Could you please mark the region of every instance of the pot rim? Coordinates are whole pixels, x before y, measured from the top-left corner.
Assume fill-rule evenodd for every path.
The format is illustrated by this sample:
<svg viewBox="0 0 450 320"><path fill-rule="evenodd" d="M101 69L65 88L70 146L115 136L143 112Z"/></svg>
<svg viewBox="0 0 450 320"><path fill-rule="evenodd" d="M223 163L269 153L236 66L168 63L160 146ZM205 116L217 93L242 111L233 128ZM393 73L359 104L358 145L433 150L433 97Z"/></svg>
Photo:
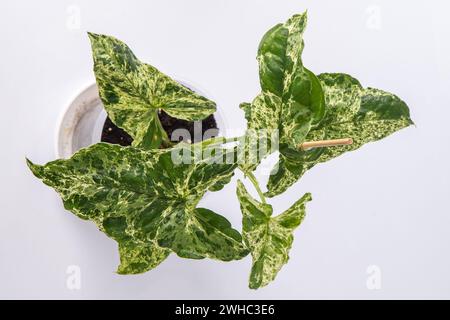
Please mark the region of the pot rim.
<svg viewBox="0 0 450 320"><path fill-rule="evenodd" d="M61 134L62 136L62 127L65 119L70 113L72 109L77 109L76 106L80 104L79 101L81 101L83 97L87 95L89 91L93 89L92 87L96 86L96 82L91 83L81 86L82 89L73 94L66 104L58 116L55 131L55 139L54 152L58 159L65 157L60 150L60 147L62 143Z"/></svg>
<svg viewBox="0 0 450 320"><path fill-rule="evenodd" d="M77 119L77 122L71 126L71 133L66 133L62 132L65 122L72 122L67 117L75 117L76 112L85 104L95 104L97 99L101 104L101 100L98 94L98 90L96 82L95 82L82 86L82 90L78 91L78 93L73 95L58 116L55 133L55 140L54 151L57 158L59 159L67 157L64 151L62 151L63 145L66 141L69 135L71 140L76 126L81 117ZM183 77L174 77L175 81L176 81L196 92L201 95L207 97L213 101L215 101L214 97L211 95L195 82L189 80ZM221 112L221 108L217 105L217 109L214 115L219 131L218 136L227 136L225 135L228 125L225 114ZM72 145L71 148L70 153L74 153ZM93 89L97 93L94 95ZM104 114L106 114L106 112L103 107ZM62 138L66 135L66 139ZM101 130L100 132L100 139L101 137ZM94 125L94 131L95 129L95 123Z"/></svg>

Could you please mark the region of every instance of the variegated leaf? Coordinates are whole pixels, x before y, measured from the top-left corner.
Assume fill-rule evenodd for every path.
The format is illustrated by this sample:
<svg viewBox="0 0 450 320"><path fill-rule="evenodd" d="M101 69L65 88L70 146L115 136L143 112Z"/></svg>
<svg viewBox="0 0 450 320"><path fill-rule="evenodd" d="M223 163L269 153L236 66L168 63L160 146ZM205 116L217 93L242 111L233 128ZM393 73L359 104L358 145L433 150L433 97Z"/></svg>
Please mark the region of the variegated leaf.
<svg viewBox="0 0 450 320"><path fill-rule="evenodd" d="M216 104L175 81L152 66L139 61L127 45L114 37L89 33L92 47L94 62L94 69L101 99L109 116L115 124L123 129L133 137L133 145L148 148L157 148L162 144L169 144L168 138L158 118L158 110L162 109L170 115L177 118L187 120L200 120L215 112Z"/></svg>
<svg viewBox="0 0 450 320"><path fill-rule="evenodd" d="M242 183L238 180L237 193L243 216L243 238L251 253L253 261L249 282L249 288L254 289L262 287L273 281L283 265L287 263L293 240L293 232L301 223L305 215L305 207L307 202L311 200L311 196L308 192L290 208L278 216L272 217L273 210L271 205L258 202L247 191Z"/></svg>
<svg viewBox="0 0 450 320"><path fill-rule="evenodd" d="M142 272L156 265L167 256L168 252L165 248L170 249L182 257L193 258L211 258L226 261L243 258L247 253L240 235L225 218L207 209L196 208L197 204L208 189L229 179L233 174L236 163L224 163L225 152L212 154L209 158L194 161L193 149L181 144L176 149L154 150L147 151L130 147L100 143L81 150L67 160L58 160L42 165L28 164L33 173L46 184L52 187L61 195L65 207L81 218L95 222L102 231L119 242L121 255L121 265L118 272ZM175 154L184 154L186 159L192 159L191 164L178 163L171 158Z"/></svg>
<svg viewBox="0 0 450 320"><path fill-rule="evenodd" d="M307 17L306 13L292 16L286 23L277 25L268 31L261 41L258 52L259 72L262 91L251 104L245 103L241 104L241 108L244 109L249 129L259 130L264 129L279 129L280 144L294 149L303 142L311 127L319 123L324 115L324 97L320 83L314 74L303 66L301 55L304 47L303 38L303 32L306 26Z"/></svg>
<svg viewBox="0 0 450 320"><path fill-rule="evenodd" d="M138 274L143 273L155 268L163 261L167 258L170 253L170 249L163 248L152 242L146 244L138 243L131 241L120 241L119 245L120 265L118 266L117 273L125 275L128 274Z"/></svg>
<svg viewBox="0 0 450 320"><path fill-rule="evenodd" d="M353 145L313 149L305 151L286 148L280 150L280 158L276 173L270 176L267 195L274 196L283 192L300 178L309 169L319 163L328 161L348 151L354 150L369 142L376 141L388 136L393 133L412 124L408 107L401 99L390 93L372 88L364 89L357 79L345 74L320 74L319 78L325 91L327 112L322 122L315 128L311 129L306 138L309 141L324 139L335 139L349 137L353 139Z"/></svg>

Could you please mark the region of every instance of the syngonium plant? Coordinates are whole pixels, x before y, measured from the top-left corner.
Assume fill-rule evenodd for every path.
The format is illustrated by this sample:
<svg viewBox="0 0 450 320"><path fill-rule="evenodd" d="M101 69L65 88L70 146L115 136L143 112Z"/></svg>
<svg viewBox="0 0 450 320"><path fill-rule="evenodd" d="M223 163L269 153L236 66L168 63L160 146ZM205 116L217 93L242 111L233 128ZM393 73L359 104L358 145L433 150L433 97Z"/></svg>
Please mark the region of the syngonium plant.
<svg viewBox="0 0 450 320"><path fill-rule="evenodd" d="M224 261L239 260L251 253L253 260L248 286L254 289L265 286L272 281L288 259L294 231L304 219L306 203L312 199L307 193L283 213L273 216L273 207L265 199L281 194L301 178L303 174L317 164L330 160L346 152L354 150L369 142L378 140L412 124L407 105L397 96L381 90L362 87L359 81L349 75L340 73L327 73L316 75L304 66L301 56L304 46L303 35L308 17L304 13L293 16L283 24L277 24L264 35L258 49L259 72L261 91L252 102L241 104L247 123L248 131L277 131L279 144L267 152L260 152L255 163L240 162L236 146L228 147L225 143L238 140L245 143L248 139L229 138L225 140L213 138L192 145L172 142L164 131L157 114L161 109L173 117L192 121L204 119L216 110L216 104L175 81L152 66L139 61L127 45L113 37L89 33L94 59L94 69L101 99L109 116L116 125L133 137L133 145L126 147L105 143L98 143L77 152L69 159L56 160L43 165L37 165L27 160L32 173L60 194L66 209L83 219L93 221L104 233L118 242L120 257L119 274L137 274L153 269L173 253L183 258L196 259L210 258ZM207 191L217 191L230 181L236 169L240 169L255 187L261 199L253 199L241 181L237 181L237 195L242 213L242 232L235 231L227 219L209 209L197 206ZM274 150L279 151L279 160L267 183L267 192L263 193L253 173L262 159ZM327 140L351 138L354 143L328 147ZM315 148L304 148L306 141L326 140ZM186 161L177 162L172 155L181 153ZM249 159L249 147L245 146L245 159Z"/></svg>

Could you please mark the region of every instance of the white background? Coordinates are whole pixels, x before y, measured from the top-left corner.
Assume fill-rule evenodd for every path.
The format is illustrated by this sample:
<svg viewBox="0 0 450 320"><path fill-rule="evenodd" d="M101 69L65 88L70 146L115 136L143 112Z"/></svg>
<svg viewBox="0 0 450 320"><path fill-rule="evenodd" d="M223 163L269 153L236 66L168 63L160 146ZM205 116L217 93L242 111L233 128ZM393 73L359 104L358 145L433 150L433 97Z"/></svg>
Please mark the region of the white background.
<svg viewBox="0 0 450 320"><path fill-rule="evenodd" d="M450 298L450 153L449 149L450 33L449 4L444 1L291 1L170 0L158 1L30 1L0 1L0 77L2 144L0 165L0 298L168 298L245 298L249 299L270 298ZM272 26L306 9L310 12L303 62L315 72L347 72L358 78L363 84L395 92L407 102L416 125L315 168L287 192L271 201L277 214L287 208L305 192L311 191L314 199L308 207L307 218L297 232L290 260L270 286L254 292L246 288L251 259L228 263L183 260L173 255L155 270L139 276L119 276L114 273L118 260L116 243L97 230L93 224L79 219L64 210L57 194L32 176L25 166L25 155L40 164L53 160L57 119L73 97L94 80L87 31L114 35L128 43L141 59L156 66L168 74L194 83L216 100L229 129L244 128L245 120L237 104L251 100L259 91L256 51L261 35ZM240 213L233 180L223 191L208 195L203 204L227 217L240 230ZM67 268L73 264L81 269L81 290L70 290L67 286ZM373 290L367 286L368 268L374 264L381 273L381 289Z"/></svg>

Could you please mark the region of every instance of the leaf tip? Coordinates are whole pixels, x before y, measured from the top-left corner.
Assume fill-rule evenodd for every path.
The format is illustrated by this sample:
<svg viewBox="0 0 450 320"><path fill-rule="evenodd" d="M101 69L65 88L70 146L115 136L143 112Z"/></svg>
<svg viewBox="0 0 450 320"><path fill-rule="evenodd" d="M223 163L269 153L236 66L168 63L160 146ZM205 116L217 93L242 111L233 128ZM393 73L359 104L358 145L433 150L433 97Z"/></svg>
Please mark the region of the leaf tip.
<svg viewBox="0 0 450 320"><path fill-rule="evenodd" d="M26 156L25 158L26 162L28 167L29 167L33 165L35 165L30 161L32 160L29 160Z"/></svg>
<svg viewBox="0 0 450 320"><path fill-rule="evenodd" d="M246 110L245 109L249 107L250 107L251 103L245 102L243 102L239 104L239 108L242 109Z"/></svg>
<svg viewBox="0 0 450 320"><path fill-rule="evenodd" d="M247 195L247 191L243 183L239 178L237 181L236 193L238 197L245 197L243 196Z"/></svg>
<svg viewBox="0 0 450 320"><path fill-rule="evenodd" d="M92 40L94 40L100 36L99 34L91 32L88 31L87 33L88 37Z"/></svg>
<svg viewBox="0 0 450 320"><path fill-rule="evenodd" d="M303 29L305 28L308 21L308 10L305 10L303 13L295 14L289 19L287 23L289 24L292 23L298 23L301 27Z"/></svg>
<svg viewBox="0 0 450 320"><path fill-rule="evenodd" d="M261 288L265 287L271 282L269 281L263 281L262 278L257 277L257 278L252 277L252 275L250 275L249 283L248 285L249 289L253 290L257 290Z"/></svg>
<svg viewBox="0 0 450 320"><path fill-rule="evenodd" d="M115 272L114 273L121 276L126 275L130 275L133 273L127 272L126 267L124 267L121 263L117 268Z"/></svg>
<svg viewBox="0 0 450 320"><path fill-rule="evenodd" d="M87 33L88 37L92 43L95 39L96 39L98 35L94 33L88 31Z"/></svg>
<svg viewBox="0 0 450 320"><path fill-rule="evenodd" d="M261 287L257 285L250 282L248 287L250 288L248 289L256 290L260 288Z"/></svg>
<svg viewBox="0 0 450 320"><path fill-rule="evenodd" d="M36 177L40 177L41 170L40 169L42 166L34 164L33 162L26 157L25 156L26 163L28 167Z"/></svg>
<svg viewBox="0 0 450 320"><path fill-rule="evenodd" d="M312 201L313 197L312 199L312 194L308 192L309 193L304 194L304 196L302 198L303 202L306 202L304 203L311 201Z"/></svg>

